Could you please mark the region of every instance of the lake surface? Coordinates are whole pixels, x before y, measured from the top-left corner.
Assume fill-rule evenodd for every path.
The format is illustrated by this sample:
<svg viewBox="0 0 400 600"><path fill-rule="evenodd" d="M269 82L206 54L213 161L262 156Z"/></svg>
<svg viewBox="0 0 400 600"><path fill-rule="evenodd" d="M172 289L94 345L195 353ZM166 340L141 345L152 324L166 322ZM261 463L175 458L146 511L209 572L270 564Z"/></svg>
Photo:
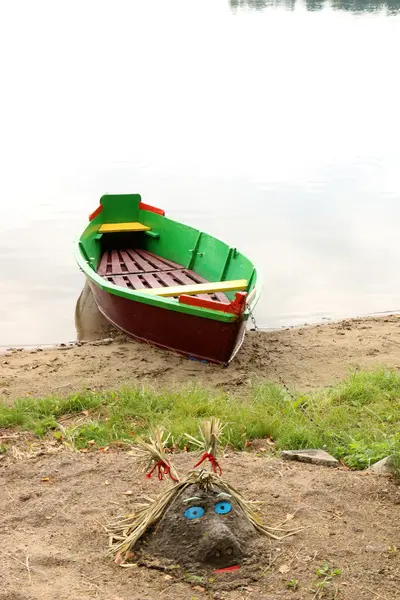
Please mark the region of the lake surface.
<svg viewBox="0 0 400 600"><path fill-rule="evenodd" d="M194 0L42 1L21 0L2 4L0 11L1 84L0 137L1 190L0 201L0 346L47 344L76 339L74 311L84 281L72 258L72 242L103 193L139 192L145 202L165 208L167 215L223 238L256 261L264 276L264 293L255 313L260 326L270 328L316 322L323 319L400 310L400 133L398 67L400 52L400 3L396 1Z"/></svg>

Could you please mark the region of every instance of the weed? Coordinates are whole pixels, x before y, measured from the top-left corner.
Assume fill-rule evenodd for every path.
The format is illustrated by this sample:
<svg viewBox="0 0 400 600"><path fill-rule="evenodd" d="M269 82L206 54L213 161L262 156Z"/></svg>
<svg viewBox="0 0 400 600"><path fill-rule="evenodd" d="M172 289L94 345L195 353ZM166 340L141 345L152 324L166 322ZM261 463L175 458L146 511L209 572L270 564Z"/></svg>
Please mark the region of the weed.
<svg viewBox="0 0 400 600"><path fill-rule="evenodd" d="M336 576L341 575L342 571L336 568L331 568L329 564L327 562L316 570L316 576L317 578L314 584L312 591L314 594L314 598L323 598L326 594L331 589L333 580Z"/></svg>

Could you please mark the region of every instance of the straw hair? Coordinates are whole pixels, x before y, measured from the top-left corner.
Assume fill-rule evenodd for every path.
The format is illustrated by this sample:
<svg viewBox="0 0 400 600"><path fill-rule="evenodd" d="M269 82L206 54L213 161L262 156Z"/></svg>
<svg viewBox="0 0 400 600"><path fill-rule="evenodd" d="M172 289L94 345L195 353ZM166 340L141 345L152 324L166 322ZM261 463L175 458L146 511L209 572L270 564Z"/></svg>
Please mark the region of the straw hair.
<svg viewBox="0 0 400 600"><path fill-rule="evenodd" d="M125 553L132 549L140 538L144 535L149 528L154 525L160 520L169 504L182 493L189 483L185 482L179 482L158 496L154 501L144 508L139 508L137 512L122 519L111 523L106 528L109 534L109 546L108 555L116 555Z"/></svg>
<svg viewBox="0 0 400 600"><path fill-rule="evenodd" d="M199 425L200 440L186 433L185 437L202 452L206 452L217 458L218 446L222 432L224 427L219 419L213 416L210 420L205 420L202 425Z"/></svg>
<svg viewBox="0 0 400 600"><path fill-rule="evenodd" d="M179 475L176 469L166 454L165 449L170 436L170 433L164 437L164 430L160 427L156 427L153 431L148 443L141 439L137 439L136 446L132 452L132 453L138 463L143 465L146 472L153 467L159 464L167 467L165 475L169 472L174 480L180 481Z"/></svg>

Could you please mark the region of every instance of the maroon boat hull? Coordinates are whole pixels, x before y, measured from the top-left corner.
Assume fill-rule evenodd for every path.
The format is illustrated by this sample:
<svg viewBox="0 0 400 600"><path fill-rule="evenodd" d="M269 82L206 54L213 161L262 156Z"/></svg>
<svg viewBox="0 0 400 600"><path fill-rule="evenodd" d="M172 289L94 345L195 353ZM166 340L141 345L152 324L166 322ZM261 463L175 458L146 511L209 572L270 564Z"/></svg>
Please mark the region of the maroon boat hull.
<svg viewBox="0 0 400 600"><path fill-rule="evenodd" d="M241 347L244 338L246 323L240 316L237 321L228 323L190 315L149 305L111 294L99 288L92 282L88 280L90 287L99 310L112 325L130 337L150 343L156 346L177 352L193 358L227 366Z"/></svg>

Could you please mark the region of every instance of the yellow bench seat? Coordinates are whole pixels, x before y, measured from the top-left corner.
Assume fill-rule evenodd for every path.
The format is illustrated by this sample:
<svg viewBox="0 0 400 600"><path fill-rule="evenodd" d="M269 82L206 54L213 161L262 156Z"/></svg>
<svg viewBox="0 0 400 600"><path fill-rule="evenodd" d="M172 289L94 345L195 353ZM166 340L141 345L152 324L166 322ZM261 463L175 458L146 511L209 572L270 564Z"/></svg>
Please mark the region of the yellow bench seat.
<svg viewBox="0 0 400 600"><path fill-rule="evenodd" d="M102 224L99 229L98 233L127 232L149 231L151 228L138 222L126 222L124 223L112 223Z"/></svg>
<svg viewBox="0 0 400 600"><path fill-rule="evenodd" d="M245 278L240 280L236 280L216 282L212 282L189 285L182 285L167 287L141 289L137 291L151 295L156 295L166 297L178 296L182 294L190 295L205 294L210 294L218 292L239 291L246 290L248 282Z"/></svg>

